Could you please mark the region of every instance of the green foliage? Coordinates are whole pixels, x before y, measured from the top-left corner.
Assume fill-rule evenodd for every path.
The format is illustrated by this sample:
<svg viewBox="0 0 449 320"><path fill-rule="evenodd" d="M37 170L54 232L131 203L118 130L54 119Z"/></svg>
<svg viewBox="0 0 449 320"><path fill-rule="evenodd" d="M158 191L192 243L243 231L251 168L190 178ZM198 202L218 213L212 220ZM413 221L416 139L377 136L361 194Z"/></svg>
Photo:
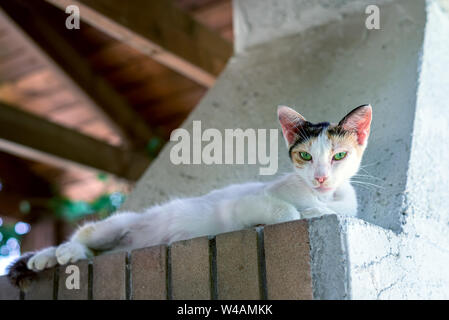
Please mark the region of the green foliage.
<svg viewBox="0 0 449 320"><path fill-rule="evenodd" d="M57 196L52 199L51 200L49 205L55 216L69 222L74 222L88 215L97 214L102 219L108 216L115 211L118 210L125 200L125 195L120 192L116 192L112 193L106 193L99 196L94 200L90 202L82 201L75 201L63 196ZM100 172L97 177L100 181L107 183L109 176L107 173Z"/></svg>
<svg viewBox="0 0 449 320"><path fill-rule="evenodd" d="M96 214L101 219L105 218L120 208L125 199L125 195L119 192L113 192L115 193L101 195L91 202L81 201L74 201L65 197L58 196L50 200L49 207L57 218L70 222L74 222L88 215ZM14 224L0 225L0 248L6 245L9 239L14 238L20 243L22 238L22 235L16 233ZM0 255L8 254L8 252L2 252L0 249Z"/></svg>
<svg viewBox="0 0 449 320"><path fill-rule="evenodd" d="M52 198L48 203L48 207L57 219L61 219L68 222L75 222L89 215L95 214L101 219L105 218L120 208L126 198L125 194L118 192L111 193L106 193L99 196L91 202L83 201L76 201L59 195ZM14 238L20 243L22 238L22 235L15 233L15 224L0 225L0 248L5 245L9 239ZM23 201L20 205L20 211L24 214L30 213L31 208L29 201ZM106 173L99 173L97 177L100 181L107 182L109 175ZM8 253L2 253L0 249L0 255Z"/></svg>
<svg viewBox="0 0 449 320"><path fill-rule="evenodd" d="M31 210L31 206L29 202L25 200L20 202L20 206L19 209L22 214L28 214L30 211Z"/></svg>
<svg viewBox="0 0 449 320"><path fill-rule="evenodd" d="M94 200L90 202L82 201L74 201L64 197L55 197L50 202L50 206L54 213L57 217L70 222L76 221L88 215L94 214L98 214L100 218L105 218L113 212L120 208L125 199L125 195L119 192L116 192L111 194L104 194L98 197Z"/></svg>
<svg viewBox="0 0 449 320"><path fill-rule="evenodd" d="M11 238L13 238L17 239L20 244L21 236L22 235L17 234L15 231L14 225L9 224L7 225L1 225L0 228L0 248L6 245L7 241ZM0 249L0 256L4 254Z"/></svg>
<svg viewBox="0 0 449 320"><path fill-rule="evenodd" d="M159 152L162 146L163 146L163 142L161 138L155 136L150 139L146 147L146 150L148 154L151 158L155 158Z"/></svg>
<svg viewBox="0 0 449 320"><path fill-rule="evenodd" d="M101 181L106 181L108 178L108 174L103 172L99 172L101 173L98 173L97 178Z"/></svg>

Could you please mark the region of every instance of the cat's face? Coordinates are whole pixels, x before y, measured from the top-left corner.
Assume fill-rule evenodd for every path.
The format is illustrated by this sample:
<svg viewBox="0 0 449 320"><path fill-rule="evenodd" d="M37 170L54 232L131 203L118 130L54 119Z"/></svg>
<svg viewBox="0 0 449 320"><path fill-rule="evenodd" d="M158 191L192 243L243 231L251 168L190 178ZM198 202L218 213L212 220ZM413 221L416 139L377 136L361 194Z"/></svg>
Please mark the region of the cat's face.
<svg viewBox="0 0 449 320"><path fill-rule="evenodd" d="M322 193L332 192L345 181L349 179L358 171L363 154L366 147L369 134L372 115L372 109L370 105L363 105L353 110L337 124L331 124L327 122L315 124L306 121L304 117L292 109L284 106L278 107L278 116L289 151L289 155L296 172L315 192Z"/></svg>

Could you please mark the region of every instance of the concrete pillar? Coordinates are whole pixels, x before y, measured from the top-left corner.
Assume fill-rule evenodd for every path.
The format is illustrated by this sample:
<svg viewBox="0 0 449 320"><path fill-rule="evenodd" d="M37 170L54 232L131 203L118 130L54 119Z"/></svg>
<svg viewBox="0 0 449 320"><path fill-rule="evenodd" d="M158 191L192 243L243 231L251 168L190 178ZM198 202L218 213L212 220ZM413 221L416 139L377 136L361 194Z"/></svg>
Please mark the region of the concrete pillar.
<svg viewBox="0 0 449 320"><path fill-rule="evenodd" d="M314 1L300 0L234 0L236 53L216 83L182 126L192 133L192 120L201 120L202 129L215 128L223 132L227 128L277 128L276 106L280 104L292 106L311 121L338 121L352 108L365 103L372 103L374 112L370 141L363 162L363 174L373 175L375 179L363 180L377 185L356 185L360 209L357 220L331 216L311 220L309 228L314 299L337 298L449 298L449 273L444 271L449 260L448 215L449 183L447 179L449 115L447 110L449 75L449 18L447 0L399 0L395 1L335 0ZM212 189L232 183L254 180L270 180L274 177L259 175L259 165L173 165L170 160L170 150L174 143L169 143L141 180L125 205L127 209L138 210L169 198L204 194ZM367 5L377 4L380 10L380 29L368 30L365 25ZM291 167L282 137L279 133L279 174L290 171Z"/></svg>

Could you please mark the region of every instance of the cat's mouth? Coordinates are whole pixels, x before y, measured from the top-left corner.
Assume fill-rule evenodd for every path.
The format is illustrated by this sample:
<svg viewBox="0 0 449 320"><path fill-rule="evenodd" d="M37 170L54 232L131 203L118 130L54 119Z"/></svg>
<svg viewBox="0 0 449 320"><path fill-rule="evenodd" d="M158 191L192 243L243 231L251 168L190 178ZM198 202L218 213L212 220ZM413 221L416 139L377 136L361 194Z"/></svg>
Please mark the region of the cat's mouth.
<svg viewBox="0 0 449 320"><path fill-rule="evenodd" d="M330 192L334 190L333 188L328 187L321 185L320 186L313 188L316 190L323 193Z"/></svg>

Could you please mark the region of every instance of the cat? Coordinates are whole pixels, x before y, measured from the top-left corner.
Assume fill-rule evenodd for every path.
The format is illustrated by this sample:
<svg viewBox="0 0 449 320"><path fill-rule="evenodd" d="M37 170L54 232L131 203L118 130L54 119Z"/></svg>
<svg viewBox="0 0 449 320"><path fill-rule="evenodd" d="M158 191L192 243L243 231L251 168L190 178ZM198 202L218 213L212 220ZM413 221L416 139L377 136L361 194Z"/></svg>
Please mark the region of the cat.
<svg viewBox="0 0 449 320"><path fill-rule="evenodd" d="M266 225L304 218L310 218L330 214L356 216L357 210L356 193L349 180L358 171L362 157L367 145L372 117L372 107L364 104L354 109L337 124L331 124L327 122L312 124L294 110L285 106L278 106L278 117L294 171L271 182L254 182L230 185L199 197L172 200L164 204L151 207L141 213L131 212L117 213L101 221L85 224L74 233L70 240L56 247L49 247L34 253L25 254L9 267L9 278L15 284L22 287L31 273L55 266L71 263L103 253L152 246L202 236L213 235L253 227L257 225Z"/></svg>

